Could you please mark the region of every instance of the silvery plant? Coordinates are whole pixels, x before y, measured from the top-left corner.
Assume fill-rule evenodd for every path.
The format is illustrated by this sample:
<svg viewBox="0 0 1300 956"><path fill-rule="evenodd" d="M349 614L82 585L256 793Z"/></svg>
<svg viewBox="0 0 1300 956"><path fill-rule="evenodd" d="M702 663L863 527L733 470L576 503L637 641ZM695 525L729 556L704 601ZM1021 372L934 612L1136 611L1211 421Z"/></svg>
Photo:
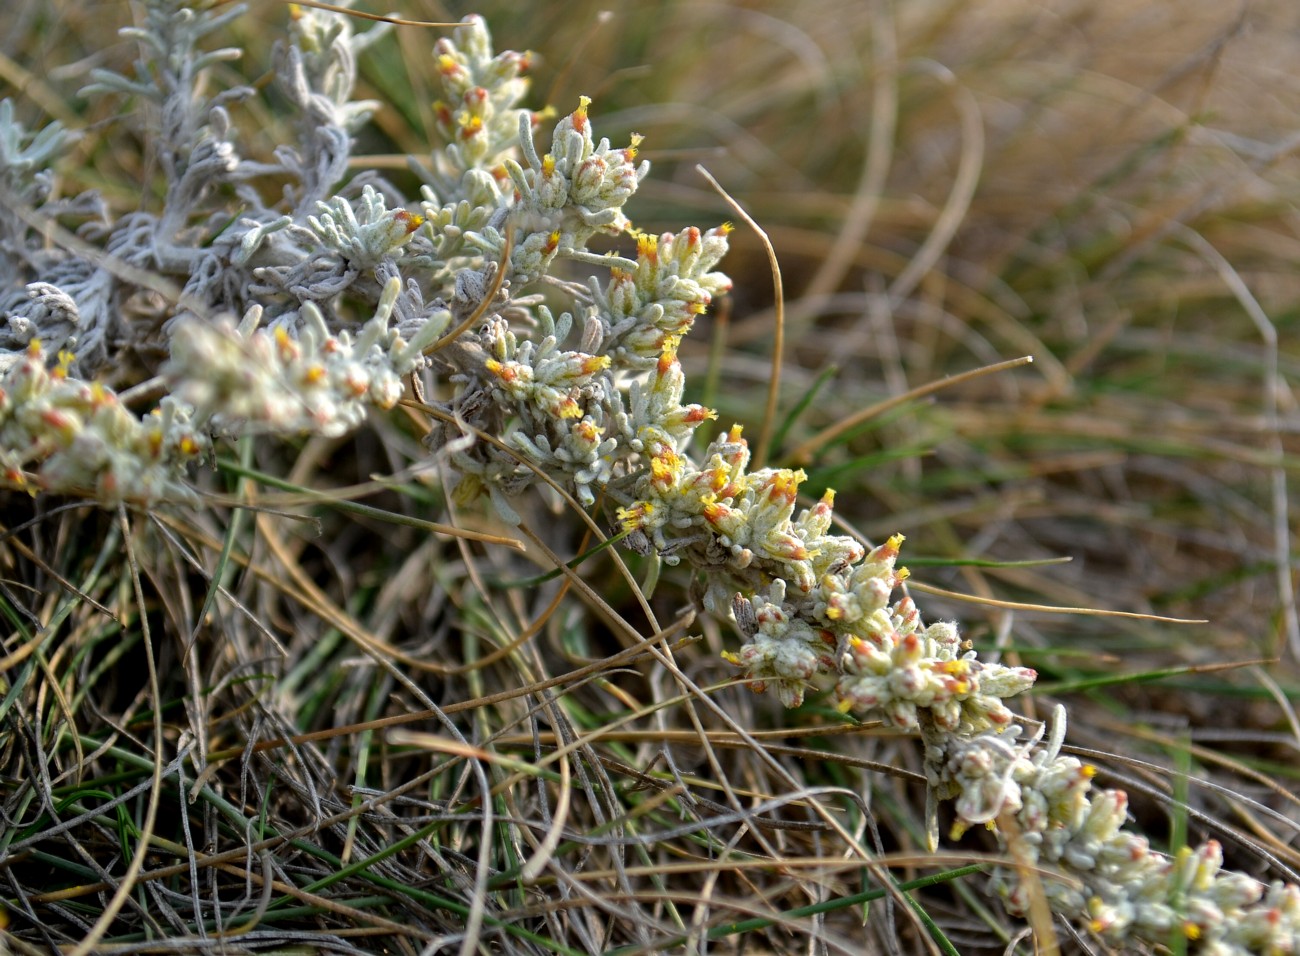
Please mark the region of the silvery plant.
<svg viewBox="0 0 1300 956"><path fill-rule="evenodd" d="M749 685L796 707L810 688L829 689L844 712L920 733L929 783L931 844L937 847L939 804L953 804L952 841L977 824L994 830L1012 862L994 871L993 884L1013 914L1029 913L1035 896L1111 944L1145 941L1215 954L1300 952L1300 888L1224 870L1216 842L1163 855L1126 827L1126 793L1093 788L1093 768L1062 752L1065 714L1034 730L1005 703L1033 686L1034 671L981 660L951 622L926 623L905 593L899 535L874 548L832 530L833 493L799 509L800 471L755 467L739 426L693 451L692 434L715 413L684 401L678 342L731 283L716 268L727 250L729 225L655 236L636 230L623 209L649 171L635 140L618 147L596 136L586 98L555 124L544 152L536 143L541 116L519 105L527 89L525 55L493 52L483 20L471 17L433 50L440 148L411 165L425 180L418 199L402 195L378 174L349 172L352 138L379 104L352 100L356 59L382 28L356 33L345 15L297 8L273 70L279 95L296 111L298 140L258 159L245 155L230 114L257 91L240 85L209 96L203 75L240 52L200 46L241 10L202 11L175 0L148 0L143 26L126 31L141 51L130 76L100 71L86 94L131 98L152 108L154 155L167 184L160 208L113 217L95 194L57 197L55 169L76 135L54 123L32 132L0 102L0 483L8 494L57 494L139 509L197 507L213 448L242 436L344 435L407 400L430 416L426 453L454 476L457 501L485 498L506 522L519 522L520 503L546 479L588 507L599 500L625 545L699 575L703 609L730 623L739 641L725 656ZM144 339L165 344L165 358L125 381L123 350ZM49 241L48 223L76 223L66 241ZM585 284L562 277L574 262L593 276ZM588 252L595 236L626 254ZM284 184L273 204L267 181Z"/></svg>

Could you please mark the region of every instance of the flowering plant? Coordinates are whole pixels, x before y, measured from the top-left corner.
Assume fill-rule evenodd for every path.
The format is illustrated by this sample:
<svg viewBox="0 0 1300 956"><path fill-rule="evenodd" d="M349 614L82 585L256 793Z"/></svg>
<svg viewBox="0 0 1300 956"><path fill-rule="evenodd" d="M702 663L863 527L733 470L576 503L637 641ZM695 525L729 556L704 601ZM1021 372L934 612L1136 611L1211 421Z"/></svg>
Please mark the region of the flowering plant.
<svg viewBox="0 0 1300 956"><path fill-rule="evenodd" d="M940 801L954 804L953 840L980 823L1021 856L994 871L994 884L1013 914L1027 913L1038 885L1054 909L1112 942L1165 941L1175 932L1207 953L1279 953L1300 950L1300 889L1223 870L1217 843L1162 856L1127 829L1123 791L1093 792L1089 767L1062 752L1065 716L1031 734L1006 702L1034 686L1035 671L982 659L951 622L925 623L904 586L900 534L875 547L833 530L833 491L800 507L801 470L752 466L747 441L735 425L694 453L693 437L716 413L689 401L678 349L695 322L731 285L716 268L728 250L729 224L652 236L634 229L624 210L649 170L634 135L624 147L596 137L588 99L557 121L544 154L535 143L541 116L522 106L528 55L493 52L484 21L470 17L433 51L442 94L434 113L446 144L429 159L418 204L375 173L347 177L352 138L378 104L351 100L357 55L383 31L353 32L349 18L313 8L296 10L274 74L282 97L298 112L302 141L262 161L245 158L228 110L256 92L242 85L208 97L195 77L239 51L199 52L199 42L239 14L237 7L218 14L172 0L149 0L136 75L98 74L90 94L135 96L157 108L160 161L169 183L161 210L110 218L95 195L52 199L53 167L73 139L54 123L32 134L0 103L0 187L28 216L3 216L5 326L0 336L0 480L13 492L84 496L106 507L188 508L201 501L201 464L222 441L248 436L337 438L406 403L426 418L425 453L455 476L455 501L488 497L502 521L518 525L531 487L553 481L584 507L601 507L632 549L703 578L700 605L742 639L723 655L749 687L797 708L810 692L829 692L842 713L922 735L932 844L937 843ZM101 380L118 360L114 343L157 337L168 353L152 374L119 393ZM175 285L152 313L129 307L141 272ZM32 222L83 217L80 242L49 247ZM265 202L265 181L287 181L277 202ZM590 271L585 283L563 279L565 264ZM1030 865L1053 869L1035 881L1024 875ZM627 253L591 251L598 238Z"/></svg>

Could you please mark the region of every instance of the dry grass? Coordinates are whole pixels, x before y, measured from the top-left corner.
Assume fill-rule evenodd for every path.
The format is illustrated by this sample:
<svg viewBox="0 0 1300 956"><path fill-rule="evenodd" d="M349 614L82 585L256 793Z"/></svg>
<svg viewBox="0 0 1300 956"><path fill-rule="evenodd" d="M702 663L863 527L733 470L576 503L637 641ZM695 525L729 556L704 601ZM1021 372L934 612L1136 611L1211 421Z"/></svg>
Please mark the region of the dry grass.
<svg viewBox="0 0 1300 956"><path fill-rule="evenodd" d="M602 136L641 131L656 168L631 213L648 230L734 218L693 167L702 162L772 236L787 289L778 461L855 411L939 378L1028 353L1035 366L979 379L894 408L818 449L805 464L813 487L835 485L839 514L869 539L902 530L916 581L979 599L918 592L928 617L957 617L983 654L1022 658L1043 676L1028 715L1060 696L1071 708L1071 738L1134 796L1134 813L1155 844L1218 835L1238 868L1295 874L1298 631L1293 591L1300 323L1299 11L1282 0L1229 9L1215 2L976 2L625 5L601 21L596 3L482 5L500 45L543 52L535 90L562 109L587 92ZM0 690L0 874L13 952L72 952L97 929L99 953L759 952L992 952L1033 949L966 868L993 849L974 834L936 859L920 851L923 783L914 739L845 721L817 698L793 713L736 685L718 654L735 636L691 612L687 585L607 548L571 573L512 587L593 546L597 530L535 502L515 549L449 538L384 520L388 512L505 534L482 513L447 502L437 482L377 481L418 456L419 419L401 414L347 440L242 447L215 479L227 503L184 513L111 515L57 500L1 499L0 606L7 618ZM121 4L28 3L13 14L3 78L44 109L91 125L67 178L130 206L147 171L136 145L73 95L96 60L130 54L109 32L126 18ZM737 294L682 350L696 394L758 433L772 363L773 285L760 243L741 230L728 263ZM392 104L363 150L376 157L427 150L429 32L406 28L364 65L367 83ZM285 14L280 5L257 2L240 38L255 73ZM1204 617L1204 626L1049 613L1005 602ZM358 482L374 512L343 511L333 499ZM438 19L470 8L408 3L402 15ZM248 128L254 144L270 144L276 117L267 113ZM259 473L326 495L324 500L268 484Z"/></svg>

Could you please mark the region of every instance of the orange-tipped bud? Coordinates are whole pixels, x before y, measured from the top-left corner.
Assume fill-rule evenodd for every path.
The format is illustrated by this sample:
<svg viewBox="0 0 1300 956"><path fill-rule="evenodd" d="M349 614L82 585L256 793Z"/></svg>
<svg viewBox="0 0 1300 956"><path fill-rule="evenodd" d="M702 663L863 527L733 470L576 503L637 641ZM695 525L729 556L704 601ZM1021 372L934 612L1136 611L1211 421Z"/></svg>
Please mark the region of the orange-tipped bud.
<svg viewBox="0 0 1300 956"><path fill-rule="evenodd" d="M647 234L641 234L637 236L637 249L638 259L647 261L652 264L657 263L658 240L655 236Z"/></svg>
<svg viewBox="0 0 1300 956"><path fill-rule="evenodd" d="M591 98L584 95L579 97L579 106L571 115L573 128L580 133L586 132L588 122L588 108L591 102Z"/></svg>
<svg viewBox="0 0 1300 956"><path fill-rule="evenodd" d="M867 556L867 560L873 562L885 562L892 561L898 556L901 545L904 540L903 534L894 534L885 543L872 550Z"/></svg>
<svg viewBox="0 0 1300 956"><path fill-rule="evenodd" d="M644 525L646 518L654 512L654 505L650 502L637 502L630 508L621 508L617 510L616 515L624 531L636 530Z"/></svg>
<svg viewBox="0 0 1300 956"><path fill-rule="evenodd" d="M66 379L68 375L69 367L75 359L73 353L67 350L62 350L58 353L57 360L58 364L51 372L52 377L59 379Z"/></svg>
<svg viewBox="0 0 1300 956"><path fill-rule="evenodd" d="M769 489L769 501L778 502L793 503L796 499L799 484L807 477L801 469L797 471L782 470L775 473L771 481Z"/></svg>
<svg viewBox="0 0 1300 956"><path fill-rule="evenodd" d="M422 215L412 213L406 210L398 210L394 215L395 220L404 224L407 235L413 233L426 221Z"/></svg>
<svg viewBox="0 0 1300 956"><path fill-rule="evenodd" d="M50 408L40 414L41 421L47 426L60 434L63 439L68 440L76 434L78 422L74 416L60 409Z"/></svg>
<svg viewBox="0 0 1300 956"><path fill-rule="evenodd" d="M810 556L806 547L796 539L791 539L783 544L779 550L783 557L792 561L798 561L807 560Z"/></svg>
<svg viewBox="0 0 1300 956"><path fill-rule="evenodd" d="M682 417L682 421L687 424L699 424L707 420L712 420L717 418L717 413L715 410L699 405L686 406L685 413Z"/></svg>
<svg viewBox="0 0 1300 956"><path fill-rule="evenodd" d="M710 495L703 498L704 504L702 511L704 517L712 524L717 525L733 514L733 509L724 504L718 502L714 496Z"/></svg>
<svg viewBox="0 0 1300 956"><path fill-rule="evenodd" d="M485 363L485 367L489 372L497 377L505 383L513 383L518 377L518 371L514 364L505 364L493 359L488 359Z"/></svg>
<svg viewBox="0 0 1300 956"><path fill-rule="evenodd" d="M297 353L296 344L282 326L275 328L273 336L275 344L282 358L286 360L296 357Z"/></svg>
<svg viewBox="0 0 1300 956"><path fill-rule="evenodd" d="M370 382L368 376L362 375L348 375L345 381L347 389L353 397L359 398L366 394L370 386Z"/></svg>
<svg viewBox="0 0 1300 956"><path fill-rule="evenodd" d="M651 458L651 479L653 484L662 487L671 487L674 483L677 475L681 468L681 460L677 454L669 449Z"/></svg>

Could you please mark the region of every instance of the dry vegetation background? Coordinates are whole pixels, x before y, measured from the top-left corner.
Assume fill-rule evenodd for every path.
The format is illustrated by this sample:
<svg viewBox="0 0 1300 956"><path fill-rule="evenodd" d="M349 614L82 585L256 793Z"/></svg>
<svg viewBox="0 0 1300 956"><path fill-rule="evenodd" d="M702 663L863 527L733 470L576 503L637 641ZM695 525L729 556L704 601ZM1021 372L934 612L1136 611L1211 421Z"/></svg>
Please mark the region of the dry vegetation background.
<svg viewBox="0 0 1300 956"><path fill-rule="evenodd" d="M735 218L693 168L702 163L771 235L785 283L784 456L851 413L946 376L1030 353L1036 362L890 408L804 460L812 492L834 485L840 516L873 541L901 530L923 614L957 618L984 655L999 648L1041 672L1031 716L1064 699L1074 745L1105 751L1107 781L1124 783L1153 842L1218 835L1234 865L1263 874L1254 843L1296 869L1298 629L1293 590L1300 325L1300 5L1272 2L845 2L600 4L401 4L401 16L434 20L483 12L499 46L539 52L531 104L566 111L587 93L598 132L617 143L638 131L654 170L628 212L650 232ZM578 589L497 587L549 566L383 524L267 494L260 502L316 520L245 515L234 546L256 568L228 575L234 602L197 627L206 582L183 561L181 541L213 569L233 511L131 519L164 686L170 761L181 742L198 747L165 789L160 837L106 939L120 952L159 952L453 952L467 921L501 950L674 950L808 951L927 950L924 928L900 905L858 906L799 911L876 885L868 871L796 862L842 858L845 848L808 807L820 801L868 844L911 857L898 880L936 871L918 864L921 802L916 741L871 729L847 735L823 702L793 713L731 684L717 652L737 641L727 627L700 619L675 663L745 728L773 731L767 757L739 746L712 710L687 707L672 669L643 656L596 668L548 694L495 699L630 647L625 634ZM72 607L28 670L5 670L0 786L6 802L0 884L16 953L78 941L119 887L149 788L61 832L54 824L147 782L153 750L135 597L124 569L94 562L116 519L10 495L0 498L6 528L41 519L0 544L7 598L47 622L63 597L55 570L119 614L120 629L85 603ZM130 209L152 174L116 103L79 100L87 69L133 55L112 31L131 16L123 3L19 2L7 15L0 82L33 120L42 110L88 132L64 171L64 192L93 187ZM726 263L737 290L682 348L694 395L757 432L773 363L773 282L762 245L742 226ZM365 95L388 102L358 146L357 168L429 151L432 31L404 27L362 61ZM257 468L327 490L398 469L412 442L394 426L350 439L257 450ZM1019 932L973 878L923 891L922 906L959 952L1001 952ZM247 76L261 76L288 11L262 0L234 28ZM610 560L583 565L590 586L643 635L652 632ZM368 497L377 506L448 520L437 489ZM240 117L250 152L269 152L278 128L273 101ZM1023 604L1097 608L1206 619L1200 626L1047 612ZM666 569L652 605L666 627L687 603L686 584ZM531 519L562 556L582 550L582 532L537 512ZM371 725L329 736L330 729L436 707L452 709L396 732ZM561 838L535 886L516 879L558 819ZM734 813L719 779L777 824L752 828ZM939 866L952 868L989 846L973 833ZM251 745L310 731L324 739L252 752ZM538 938L505 934L493 921L518 917ZM48 784L46 806L20 783L33 775ZM767 921L737 938L726 927L749 916ZM552 758L556 736L579 741L568 759Z"/></svg>

